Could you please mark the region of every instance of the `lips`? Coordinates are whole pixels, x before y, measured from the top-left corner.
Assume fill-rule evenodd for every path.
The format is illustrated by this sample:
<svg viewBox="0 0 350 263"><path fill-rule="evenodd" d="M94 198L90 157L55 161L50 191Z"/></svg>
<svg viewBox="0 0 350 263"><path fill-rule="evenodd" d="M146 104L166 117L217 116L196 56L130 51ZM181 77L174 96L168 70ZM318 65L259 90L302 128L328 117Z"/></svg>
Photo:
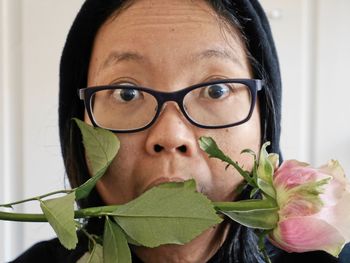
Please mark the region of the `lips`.
<svg viewBox="0 0 350 263"><path fill-rule="evenodd" d="M146 187L145 186L144 192L154 187L164 183L175 182L183 182L187 180L189 180L184 178L179 177L175 177L171 176L173 177L161 177L157 178L149 183Z"/></svg>

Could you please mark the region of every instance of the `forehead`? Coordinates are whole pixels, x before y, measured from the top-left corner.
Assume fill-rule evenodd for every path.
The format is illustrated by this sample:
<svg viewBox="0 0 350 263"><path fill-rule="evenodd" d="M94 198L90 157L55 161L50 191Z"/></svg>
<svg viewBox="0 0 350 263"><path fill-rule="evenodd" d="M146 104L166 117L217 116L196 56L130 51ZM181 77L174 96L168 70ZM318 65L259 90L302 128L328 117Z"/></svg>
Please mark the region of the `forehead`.
<svg viewBox="0 0 350 263"><path fill-rule="evenodd" d="M120 32L132 30L139 31L158 29L157 30L173 31L178 28L188 31L200 31L207 28L209 26L218 28L219 24L221 24L221 20L215 11L203 0L138 0L136 1L131 1L125 8L111 16L100 31L107 27L115 22L119 25L118 29Z"/></svg>
<svg viewBox="0 0 350 263"><path fill-rule="evenodd" d="M95 39L92 59L94 59L99 71L122 59L126 61L131 60L136 60L145 64L160 64L164 65L169 61L179 65L190 62L202 56L207 58L214 57L225 59L231 59L239 66L245 66L246 62L245 49L238 31L232 27L227 25L205 1L185 0L141 0L134 1L123 10L112 16L102 25Z"/></svg>

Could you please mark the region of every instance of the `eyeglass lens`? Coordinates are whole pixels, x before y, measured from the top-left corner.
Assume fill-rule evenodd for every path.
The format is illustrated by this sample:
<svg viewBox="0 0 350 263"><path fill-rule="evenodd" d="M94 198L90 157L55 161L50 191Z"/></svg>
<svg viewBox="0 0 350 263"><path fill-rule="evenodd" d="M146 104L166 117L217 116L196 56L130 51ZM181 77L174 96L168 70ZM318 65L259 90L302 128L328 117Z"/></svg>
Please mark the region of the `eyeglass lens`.
<svg viewBox="0 0 350 263"><path fill-rule="evenodd" d="M183 99L183 107L188 117L196 123L205 126L218 126L232 124L242 121L248 117L250 111L252 98L249 87L240 83L218 83L205 86L199 87L188 92ZM157 114L158 104L157 100L151 93L127 87L129 88L120 88L105 90L101 90L94 93L91 99L91 107L94 120L98 126L108 129L117 130L130 130L142 128L149 124Z"/></svg>

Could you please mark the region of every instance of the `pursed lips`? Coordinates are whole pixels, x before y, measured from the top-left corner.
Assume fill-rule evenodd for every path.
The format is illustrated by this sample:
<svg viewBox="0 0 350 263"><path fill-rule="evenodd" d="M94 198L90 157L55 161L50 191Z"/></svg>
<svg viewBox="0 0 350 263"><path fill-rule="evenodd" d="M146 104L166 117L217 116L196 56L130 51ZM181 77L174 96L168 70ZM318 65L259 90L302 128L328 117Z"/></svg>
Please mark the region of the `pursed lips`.
<svg viewBox="0 0 350 263"><path fill-rule="evenodd" d="M152 181L145 187L143 192L145 192L158 185L171 182L183 182L187 180L193 179L193 177L185 178L173 176L169 177L161 177L156 179ZM205 192L205 187L198 182L196 182L197 186L197 191L203 194L207 194Z"/></svg>
<svg viewBox="0 0 350 263"><path fill-rule="evenodd" d="M160 177L153 180L145 187L144 192L154 187L164 183L175 182L183 182L189 179L187 177L187 179L179 177L173 176L169 177Z"/></svg>
<svg viewBox="0 0 350 263"><path fill-rule="evenodd" d="M161 184L172 182L183 182L192 179L196 180L197 187L197 191L205 194L206 190L205 184L208 180L209 174L208 168L199 161L189 163L188 161L184 162L184 160L175 158L170 159L163 157L166 159L157 160L157 164L156 168L153 159L153 163L149 163L147 159L143 160L142 167L133 172L136 174L142 174L143 180L140 179L139 183L136 189L136 196L138 196L150 189ZM193 167L196 170L192 170ZM149 181L146 179L150 179Z"/></svg>

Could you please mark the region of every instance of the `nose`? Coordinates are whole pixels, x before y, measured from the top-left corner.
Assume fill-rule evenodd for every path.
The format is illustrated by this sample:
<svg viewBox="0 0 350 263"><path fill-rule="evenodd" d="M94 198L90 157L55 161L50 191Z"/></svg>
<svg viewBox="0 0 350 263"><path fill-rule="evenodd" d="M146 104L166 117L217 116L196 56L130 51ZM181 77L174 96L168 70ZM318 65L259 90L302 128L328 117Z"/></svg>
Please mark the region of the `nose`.
<svg viewBox="0 0 350 263"><path fill-rule="evenodd" d="M183 115L177 107L177 105L172 103L167 103L166 107L165 107L160 115L157 120L150 129L146 141L146 150L149 154L153 155L168 154L178 154L184 156L192 156L196 148L196 139L195 135L193 131L193 127Z"/></svg>

